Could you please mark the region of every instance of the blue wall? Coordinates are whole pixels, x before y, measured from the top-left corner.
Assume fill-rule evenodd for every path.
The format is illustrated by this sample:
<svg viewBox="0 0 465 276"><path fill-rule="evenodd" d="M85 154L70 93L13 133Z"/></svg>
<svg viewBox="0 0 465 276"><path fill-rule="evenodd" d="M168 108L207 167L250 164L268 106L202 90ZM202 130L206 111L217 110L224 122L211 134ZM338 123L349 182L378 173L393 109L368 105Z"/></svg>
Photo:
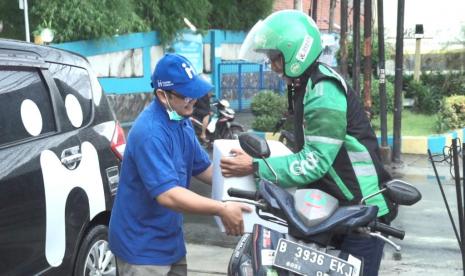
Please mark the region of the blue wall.
<svg viewBox="0 0 465 276"><path fill-rule="evenodd" d="M136 33L114 37L109 39L82 41L70 42L59 44L55 44L52 46L59 48L79 53L84 56L92 56L128 50L137 48L141 48L143 53L142 57L143 61L143 77L126 78L108 77L98 78L104 90L104 91L119 94L143 92L150 92L152 89L150 85L151 68L150 49L152 46L160 44L156 32L149 32L147 33Z"/></svg>
<svg viewBox="0 0 465 276"><path fill-rule="evenodd" d="M135 33L117 36L112 38L98 40L80 41L57 44L51 46L76 52L86 57L134 49L142 49L143 77L124 78L110 77L106 77L98 78L105 92L121 94L145 92L149 92L153 90L150 84L151 66L150 47L161 45L156 32L147 32L145 33ZM218 74L218 67L221 62L221 57L217 55L222 44L241 44L245 37L246 32L235 32L219 30L210 30L203 38L203 44L211 44L211 79L215 88L216 95L219 95Z"/></svg>

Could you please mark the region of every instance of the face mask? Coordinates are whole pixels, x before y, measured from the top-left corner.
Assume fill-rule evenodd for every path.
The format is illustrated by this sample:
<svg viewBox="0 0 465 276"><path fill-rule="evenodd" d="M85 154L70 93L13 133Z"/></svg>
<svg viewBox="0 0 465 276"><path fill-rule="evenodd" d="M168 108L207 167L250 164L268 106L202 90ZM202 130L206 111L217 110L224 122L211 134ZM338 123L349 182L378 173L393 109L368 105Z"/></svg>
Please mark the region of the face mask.
<svg viewBox="0 0 465 276"><path fill-rule="evenodd" d="M170 105L168 98L165 92L163 90L165 97L165 98L167 101L167 102L169 109L166 109L168 115L170 120L175 121L179 121L184 119L184 117L180 115L175 111L174 111Z"/></svg>
<svg viewBox="0 0 465 276"><path fill-rule="evenodd" d="M168 115L170 120L175 121L179 121L184 119L184 117L180 115L175 111L174 110L170 111L167 110Z"/></svg>

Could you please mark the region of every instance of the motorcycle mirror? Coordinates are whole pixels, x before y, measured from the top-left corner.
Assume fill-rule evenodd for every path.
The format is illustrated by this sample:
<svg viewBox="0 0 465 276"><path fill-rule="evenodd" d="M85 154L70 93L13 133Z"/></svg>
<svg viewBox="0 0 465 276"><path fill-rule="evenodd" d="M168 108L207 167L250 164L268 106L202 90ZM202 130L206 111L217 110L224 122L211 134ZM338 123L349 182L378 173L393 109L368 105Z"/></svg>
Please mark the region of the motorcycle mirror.
<svg viewBox="0 0 465 276"><path fill-rule="evenodd" d="M390 200L401 205L405 205L409 206L414 204L420 200L422 196L418 189L411 185L406 182L399 180L392 180L385 184L386 191L385 194Z"/></svg>
<svg viewBox="0 0 465 276"><path fill-rule="evenodd" d="M265 139L255 134L249 133L244 133L239 135L239 142L241 147L246 153L255 158L262 158L262 159L266 158L270 156L270 150L268 145Z"/></svg>
<svg viewBox="0 0 465 276"><path fill-rule="evenodd" d="M230 107L230 105L228 101L224 99L222 99L221 101L220 99L220 104L226 108Z"/></svg>

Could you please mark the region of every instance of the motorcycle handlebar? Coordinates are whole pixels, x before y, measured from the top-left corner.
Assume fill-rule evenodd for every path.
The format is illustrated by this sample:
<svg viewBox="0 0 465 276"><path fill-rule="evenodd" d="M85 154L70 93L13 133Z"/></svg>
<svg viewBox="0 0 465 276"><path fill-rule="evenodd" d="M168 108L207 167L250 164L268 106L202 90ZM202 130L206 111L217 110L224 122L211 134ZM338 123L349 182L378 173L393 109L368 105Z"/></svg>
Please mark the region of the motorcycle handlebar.
<svg viewBox="0 0 465 276"><path fill-rule="evenodd" d="M378 231L389 236L390 236L403 240L403 239L405 235L405 231L401 230L383 223L377 222L373 222L368 226L374 231Z"/></svg>
<svg viewBox="0 0 465 276"><path fill-rule="evenodd" d="M258 192L249 191L245 190L242 190L234 188L229 188L228 191L227 190L229 196L234 197L242 198L256 201L258 198Z"/></svg>
<svg viewBox="0 0 465 276"><path fill-rule="evenodd" d="M375 221L368 224L369 228L373 231L377 231L383 234L397 238L401 240L403 240L403 239L405 235L405 231L396 228L380 222L379 221ZM227 192L229 196L234 197L252 200L255 201L259 200L259 193L257 192L250 191L233 188L228 188Z"/></svg>

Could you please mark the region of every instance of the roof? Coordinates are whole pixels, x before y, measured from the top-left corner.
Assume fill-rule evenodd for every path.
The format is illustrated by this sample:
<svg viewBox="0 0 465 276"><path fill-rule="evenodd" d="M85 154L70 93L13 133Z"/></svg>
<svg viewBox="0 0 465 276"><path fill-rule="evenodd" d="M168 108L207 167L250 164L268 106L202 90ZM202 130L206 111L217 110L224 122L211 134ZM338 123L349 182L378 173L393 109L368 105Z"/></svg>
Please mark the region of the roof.
<svg viewBox="0 0 465 276"><path fill-rule="evenodd" d="M86 58L76 53L65 50L55 48L48 46L42 46L22 41L6 39L0 39L0 63L24 63L24 61L36 63L38 64L48 62L60 63L78 66L86 68L90 66Z"/></svg>

